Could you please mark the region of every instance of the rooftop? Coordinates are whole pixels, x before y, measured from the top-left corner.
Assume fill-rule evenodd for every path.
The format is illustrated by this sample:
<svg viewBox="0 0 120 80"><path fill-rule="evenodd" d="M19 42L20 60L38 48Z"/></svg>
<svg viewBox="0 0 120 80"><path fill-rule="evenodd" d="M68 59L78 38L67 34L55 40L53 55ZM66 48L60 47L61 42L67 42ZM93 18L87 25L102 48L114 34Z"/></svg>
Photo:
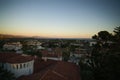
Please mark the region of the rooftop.
<svg viewBox="0 0 120 80"><path fill-rule="evenodd" d="M22 63L27 62L33 60L33 57L31 56L25 55L14 53L0 53L0 62L5 62L14 64L12 63Z"/></svg>
<svg viewBox="0 0 120 80"><path fill-rule="evenodd" d="M47 61L41 61L35 60L35 64L34 67L35 65L35 70L33 74L32 75L24 76L19 77L17 80L80 80L80 76L79 67L76 65L72 63L60 61L49 60Z"/></svg>
<svg viewBox="0 0 120 80"><path fill-rule="evenodd" d="M54 51L42 50L41 52L43 57L61 57L62 56L62 52L60 51L52 50Z"/></svg>

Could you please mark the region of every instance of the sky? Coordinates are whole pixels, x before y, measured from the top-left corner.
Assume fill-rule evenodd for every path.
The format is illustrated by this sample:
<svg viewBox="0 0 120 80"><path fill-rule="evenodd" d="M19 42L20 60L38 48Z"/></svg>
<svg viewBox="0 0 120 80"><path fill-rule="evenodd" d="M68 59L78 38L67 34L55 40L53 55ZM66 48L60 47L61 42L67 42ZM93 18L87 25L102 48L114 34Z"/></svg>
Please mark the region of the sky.
<svg viewBox="0 0 120 80"><path fill-rule="evenodd" d="M0 33L3 34L21 35L26 36L36 36L54 38L91 38L92 36L100 31L106 30L110 32L112 32L115 27L120 26L120 1L118 0L0 0Z"/></svg>

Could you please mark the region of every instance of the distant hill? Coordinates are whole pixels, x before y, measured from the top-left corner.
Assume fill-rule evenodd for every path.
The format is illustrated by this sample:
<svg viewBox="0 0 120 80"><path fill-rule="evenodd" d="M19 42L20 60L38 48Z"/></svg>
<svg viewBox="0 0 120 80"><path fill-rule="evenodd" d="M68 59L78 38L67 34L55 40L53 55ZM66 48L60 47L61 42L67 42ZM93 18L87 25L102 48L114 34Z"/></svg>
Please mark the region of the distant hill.
<svg viewBox="0 0 120 80"><path fill-rule="evenodd" d="M36 39L34 38L39 39L49 39L47 37L35 36L28 37L28 36L15 35L5 34L0 34L0 40L3 39L4 39L17 38L31 38Z"/></svg>
<svg viewBox="0 0 120 80"><path fill-rule="evenodd" d="M28 36L15 35L5 34L0 34L0 40L3 39L18 38L26 38L39 39L63 39L70 40L68 39L72 40L70 39L81 40L93 40L90 38L53 38L47 37L35 36L28 37Z"/></svg>
<svg viewBox="0 0 120 80"><path fill-rule="evenodd" d="M0 39L4 39L13 38L25 38L25 36L20 36L7 34L0 34Z"/></svg>

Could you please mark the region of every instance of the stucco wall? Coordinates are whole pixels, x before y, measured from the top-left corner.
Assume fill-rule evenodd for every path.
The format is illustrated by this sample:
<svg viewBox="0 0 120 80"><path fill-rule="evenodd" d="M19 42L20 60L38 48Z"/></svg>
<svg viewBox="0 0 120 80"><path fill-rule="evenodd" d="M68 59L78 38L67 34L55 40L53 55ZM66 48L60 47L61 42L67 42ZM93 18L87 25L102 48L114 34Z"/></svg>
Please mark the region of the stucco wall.
<svg viewBox="0 0 120 80"><path fill-rule="evenodd" d="M4 68L12 72L13 74L14 72L15 77L19 77L23 75L28 75L33 73L34 65L34 60L31 61L23 63L12 64L10 63L4 63Z"/></svg>

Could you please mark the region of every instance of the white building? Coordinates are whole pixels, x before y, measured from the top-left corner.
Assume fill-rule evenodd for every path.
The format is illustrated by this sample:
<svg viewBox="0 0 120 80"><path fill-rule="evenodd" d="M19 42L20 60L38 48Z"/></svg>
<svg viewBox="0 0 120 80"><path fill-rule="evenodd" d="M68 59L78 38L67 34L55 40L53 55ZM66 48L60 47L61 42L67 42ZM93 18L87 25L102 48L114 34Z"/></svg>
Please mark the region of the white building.
<svg viewBox="0 0 120 80"><path fill-rule="evenodd" d="M16 78L21 76L24 75L29 75L33 73L34 65L34 61L33 57L25 55L18 54L12 53L0 53L0 66L9 71L13 73L14 73L14 74Z"/></svg>
<svg viewBox="0 0 120 80"><path fill-rule="evenodd" d="M45 48L39 45L38 47L37 45L37 49L45 49Z"/></svg>
<svg viewBox="0 0 120 80"><path fill-rule="evenodd" d="M46 56L41 58L46 61L49 59L51 60L62 61L62 57L58 57L50 56Z"/></svg>
<svg viewBox="0 0 120 80"><path fill-rule="evenodd" d="M22 44L19 42L14 42L10 43L7 43L3 45L3 49L6 50L15 50L16 51L22 49Z"/></svg>
<svg viewBox="0 0 120 80"><path fill-rule="evenodd" d="M40 46L42 43L37 40L29 40L29 42L28 40L26 44L29 46Z"/></svg>
<svg viewBox="0 0 120 80"><path fill-rule="evenodd" d="M91 41L90 43L89 41L89 46L92 46L98 43L95 41Z"/></svg>
<svg viewBox="0 0 120 80"><path fill-rule="evenodd" d="M77 64L78 65L81 58L85 56L87 56L87 50L85 49L79 49L79 48L74 51L76 52L71 52L70 54L70 58L69 58L68 62L72 62Z"/></svg>
<svg viewBox="0 0 120 80"><path fill-rule="evenodd" d="M87 54L87 50L85 49L81 49L77 48L79 49L75 50L75 52L71 52L70 54L70 58L72 56L79 57L79 58Z"/></svg>

